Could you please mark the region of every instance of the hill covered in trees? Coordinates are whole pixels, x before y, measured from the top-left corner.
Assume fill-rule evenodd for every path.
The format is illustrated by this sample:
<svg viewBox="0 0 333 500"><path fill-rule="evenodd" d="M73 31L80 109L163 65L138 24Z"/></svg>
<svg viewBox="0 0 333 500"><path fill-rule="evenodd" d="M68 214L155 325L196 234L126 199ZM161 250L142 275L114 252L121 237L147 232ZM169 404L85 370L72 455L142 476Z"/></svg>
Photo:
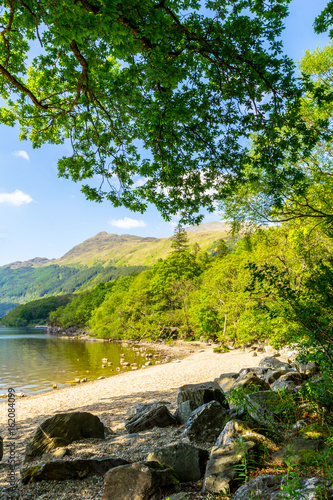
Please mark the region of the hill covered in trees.
<svg viewBox="0 0 333 500"><path fill-rule="evenodd" d="M151 237L146 238L130 235L118 235L102 232L76 246L59 259L55 260L37 258L24 262L16 262L0 267L0 315L2 316L17 305L41 298L55 295L75 293L79 290L86 290L92 288L98 284L114 280L121 276L125 276L150 267L160 258L164 258L170 253L171 245L170 238L160 239ZM215 251L219 239L226 235L226 227L221 223L215 223L214 230L206 230L206 224L202 225L203 231L189 233L189 240L191 245L197 244L202 248L211 253ZM234 243L230 238L230 246Z"/></svg>

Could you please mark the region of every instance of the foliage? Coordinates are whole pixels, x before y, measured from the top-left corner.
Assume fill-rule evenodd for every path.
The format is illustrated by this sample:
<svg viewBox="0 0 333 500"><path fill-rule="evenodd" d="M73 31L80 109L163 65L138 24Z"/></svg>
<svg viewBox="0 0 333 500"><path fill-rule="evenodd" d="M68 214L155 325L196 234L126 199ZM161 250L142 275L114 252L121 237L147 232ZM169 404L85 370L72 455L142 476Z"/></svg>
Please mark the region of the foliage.
<svg viewBox="0 0 333 500"><path fill-rule="evenodd" d="M71 293L94 286L100 282L108 281L116 279L120 276L129 274L144 269L144 266L131 266L121 267L96 265L91 267L83 266L69 266L50 265L41 267L22 267L14 269L7 266L0 269L0 302L24 302L46 296Z"/></svg>
<svg viewBox="0 0 333 500"><path fill-rule="evenodd" d="M105 197L115 205L141 211L153 202L166 219L180 212L183 220L198 221L197 213L203 205L212 211L215 202L246 180L244 174L250 164L254 172L266 171L271 194L279 198L283 179L293 183L298 174L291 168L278 171L286 157L293 161L298 151L309 151L317 138L319 127L308 128L300 113L300 96L305 91L294 75L294 64L283 52L280 37L290 0L269 0L265 3L254 0L222 0L202 2L191 0L106 2L96 1L20 2L8 3L2 0L0 23L4 28L0 48L1 96L7 104L1 110L0 121L8 126L20 123L22 140L29 138L35 148L47 143L60 144L69 139L74 152L58 162L60 176L78 181L92 180L81 188L88 199L100 201ZM40 44L39 54L26 60L36 43ZM102 181L96 188L96 173ZM255 132L256 138L252 146L250 139ZM287 131L281 134L282 123Z"/></svg>
<svg viewBox="0 0 333 500"><path fill-rule="evenodd" d="M185 229L179 224L178 224L175 229L174 235L171 239L171 248L173 253L182 252L186 250L188 250L189 245L189 241L188 236Z"/></svg>
<svg viewBox="0 0 333 500"><path fill-rule="evenodd" d="M71 301L72 297L71 295L63 295L59 296L51 297L33 301L23 305L19 305L0 319L0 324L9 327L20 327L40 325L46 325L49 321L50 313L51 313L61 306L65 306Z"/></svg>

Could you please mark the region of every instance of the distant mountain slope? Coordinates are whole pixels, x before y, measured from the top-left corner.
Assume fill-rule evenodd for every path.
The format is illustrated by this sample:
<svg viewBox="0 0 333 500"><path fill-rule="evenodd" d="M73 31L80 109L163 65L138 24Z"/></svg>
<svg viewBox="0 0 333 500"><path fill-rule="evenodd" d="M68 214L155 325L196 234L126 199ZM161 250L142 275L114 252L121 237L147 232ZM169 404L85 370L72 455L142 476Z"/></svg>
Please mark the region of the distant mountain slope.
<svg viewBox="0 0 333 500"><path fill-rule="evenodd" d="M116 278L151 266L160 258L165 258L171 251L171 239L167 238L141 237L127 234L119 235L102 232L71 249L61 258L52 260L37 258L24 262L16 262L0 267L0 303L4 306L0 310L7 310L19 303L23 303L46 296L70 293L93 286L102 281L106 282ZM196 227L193 231L189 228L188 233L190 245L199 244L202 250L212 252L218 240L222 238L228 239L226 228L222 223L208 223Z"/></svg>

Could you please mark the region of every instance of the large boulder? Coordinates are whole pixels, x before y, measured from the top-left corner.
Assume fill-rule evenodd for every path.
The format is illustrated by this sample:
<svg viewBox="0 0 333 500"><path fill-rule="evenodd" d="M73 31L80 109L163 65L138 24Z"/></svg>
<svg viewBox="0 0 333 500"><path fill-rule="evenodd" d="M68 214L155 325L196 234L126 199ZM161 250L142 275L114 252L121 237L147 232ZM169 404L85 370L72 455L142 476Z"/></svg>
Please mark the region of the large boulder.
<svg viewBox="0 0 333 500"><path fill-rule="evenodd" d="M232 500L261 500L265 499L274 500L278 500L286 498L285 493L281 488L286 487L286 479L280 476L266 475L262 475L242 485L232 496ZM294 500L299 498L303 500L316 500L318 497L316 491L320 485L323 486L323 480L318 478L303 478L294 480Z"/></svg>
<svg viewBox="0 0 333 500"><path fill-rule="evenodd" d="M225 446L233 443L242 439L242 441L252 441L257 444L263 446L268 449L274 449L275 445L273 442L263 435L254 431L251 426L247 423L243 421L235 419L228 422L227 423L215 442L215 446Z"/></svg>
<svg viewBox="0 0 333 500"><path fill-rule="evenodd" d="M173 468L179 480L182 482L198 481L204 474L206 465L209 455L208 451L204 449L198 448L188 443L181 441L177 443L157 449L148 455L147 460L150 461L155 461L159 463Z"/></svg>
<svg viewBox="0 0 333 500"><path fill-rule="evenodd" d="M289 372L282 375L271 385L271 389L274 391L285 390L295 390L297 386L301 385L303 380L301 374L295 371L291 371L293 372Z"/></svg>
<svg viewBox="0 0 333 500"><path fill-rule="evenodd" d="M234 420L228 422L218 438L211 452L210 458L207 464L203 488L203 491L210 491L216 493L223 491L228 490L231 484L239 475L238 465L244 460L246 455L249 460L249 453L252 454L252 458L257 462L263 454L265 449L274 449L274 443L262 435L253 431L249 425L244 422L238 420Z"/></svg>
<svg viewBox="0 0 333 500"><path fill-rule="evenodd" d="M251 449L255 446L254 442L249 441L242 443L237 443L235 442L225 446L215 446L212 448L210 458L207 464L203 487L203 492L210 491L208 492L218 493L228 491L231 484L237 477L239 473L236 466L241 463L248 454Z"/></svg>
<svg viewBox="0 0 333 500"><path fill-rule="evenodd" d="M166 406L158 403L143 409L135 414L127 420L126 419L125 425L126 429L130 434L135 433L156 427L164 427L177 424L176 420L171 414Z"/></svg>
<svg viewBox="0 0 333 500"><path fill-rule="evenodd" d="M257 391L262 391L269 390L270 388L269 384L264 380L258 377L255 373L251 372L242 375L234 381L234 383L232 387L233 390L239 388L245 388L251 386L255 386Z"/></svg>
<svg viewBox="0 0 333 500"><path fill-rule="evenodd" d="M327 446L323 441L318 439L314 440L302 438L297 438L292 441L287 447L280 450L276 452L272 455L271 461L278 465L283 465L287 459L292 458L293 463L299 463L302 459L302 452L306 451L323 452Z"/></svg>
<svg viewBox="0 0 333 500"><path fill-rule="evenodd" d="M177 396L177 404L179 405L185 401L191 400L199 407L211 401L217 401L223 406L228 409L229 408L228 403L224 394L220 386L215 382L208 382L206 383L185 385L179 388Z"/></svg>
<svg viewBox="0 0 333 500"><path fill-rule="evenodd" d="M104 426L98 417L88 412L75 412L71 413L64 413L58 414L44 421L37 429L31 442L26 445L25 462L33 459L56 448L65 446L75 441L87 438L94 438L105 439Z"/></svg>
<svg viewBox="0 0 333 500"><path fill-rule="evenodd" d="M201 406L194 411L187 423L184 433L191 441L205 442L214 443L218 436L221 432L227 422L228 416L227 410L221 406L221 404L216 401L212 401Z"/></svg>
<svg viewBox="0 0 333 500"><path fill-rule="evenodd" d="M98 475L103 475L112 468L128 464L129 462L121 458L109 457L100 457L102 458L88 459L66 460L57 460L26 467L21 470L22 483L26 484L34 482L38 482L44 480L60 480L83 479L83 478Z"/></svg>
<svg viewBox="0 0 333 500"><path fill-rule="evenodd" d="M213 381L215 382L220 386L224 393L232 388L235 381L239 376L239 372L230 372L232 373L228 373L222 374L217 378Z"/></svg>
<svg viewBox="0 0 333 500"><path fill-rule="evenodd" d="M105 488L101 500L163 500L168 494L173 492L178 481L172 468L162 466L156 462L138 462L132 464L114 468L107 472L105 476Z"/></svg>
<svg viewBox="0 0 333 500"><path fill-rule="evenodd" d="M278 422L277 415L281 401L278 393L270 390L271 391L267 391L255 392L246 396L247 402L246 406L248 414L252 417L253 420L264 427L278 426Z"/></svg>
<svg viewBox="0 0 333 500"><path fill-rule="evenodd" d="M286 370L290 370L291 366L287 363L283 362L279 360L275 357L264 357L259 363L259 367L264 367L271 368L275 370L279 369Z"/></svg>
<svg viewBox="0 0 333 500"><path fill-rule="evenodd" d="M179 423L182 425L186 424L189 419L192 415L193 411L197 409L199 407L198 406L195 402L191 400L187 400L180 404L177 408L176 413L175 411L174 417L177 421Z"/></svg>

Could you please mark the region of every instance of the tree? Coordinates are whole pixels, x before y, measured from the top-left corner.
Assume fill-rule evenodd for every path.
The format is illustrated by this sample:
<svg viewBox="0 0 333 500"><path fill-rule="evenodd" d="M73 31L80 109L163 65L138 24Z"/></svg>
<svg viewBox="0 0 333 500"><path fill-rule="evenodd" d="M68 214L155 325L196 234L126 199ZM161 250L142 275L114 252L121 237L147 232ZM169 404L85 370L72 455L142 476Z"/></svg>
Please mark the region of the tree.
<svg viewBox="0 0 333 500"><path fill-rule="evenodd" d="M229 254L229 250L223 239L220 239L218 242L216 249L216 257L218 258L222 258Z"/></svg>
<svg viewBox="0 0 333 500"><path fill-rule="evenodd" d="M278 200L282 174L278 169L286 157L293 159L299 149L309 149L315 141L319 131L306 127L300 115L300 99L303 89L294 76L294 63L283 54L280 36L290 0L207 0L205 6L197 0L127 0L123 2L94 0L28 0L0 1L1 10L0 21L0 95L7 102L0 112L0 123L8 125L20 124L22 139L30 138L34 148L47 143L60 144L69 139L73 152L58 161L59 176L81 182L95 177L103 180L96 189L95 180L82 186L82 190L88 199L99 201L106 198L114 204L143 212L149 202L155 204L166 219L180 212L183 221L198 223L200 207L213 211L218 201L244 181L244 170L251 165L259 171L264 170L269 177L271 191ZM32 58L30 49L36 50L36 43L40 43L40 54ZM253 151L249 141L254 132L258 136ZM282 125L290 131L285 135L279 133ZM26 65L27 56L33 61Z"/></svg>
<svg viewBox="0 0 333 500"><path fill-rule="evenodd" d="M171 244L172 252L175 253L179 253L183 252L187 250L189 246L189 241L188 236L185 229L183 228L181 224L178 224L176 228L173 236L171 239Z"/></svg>

